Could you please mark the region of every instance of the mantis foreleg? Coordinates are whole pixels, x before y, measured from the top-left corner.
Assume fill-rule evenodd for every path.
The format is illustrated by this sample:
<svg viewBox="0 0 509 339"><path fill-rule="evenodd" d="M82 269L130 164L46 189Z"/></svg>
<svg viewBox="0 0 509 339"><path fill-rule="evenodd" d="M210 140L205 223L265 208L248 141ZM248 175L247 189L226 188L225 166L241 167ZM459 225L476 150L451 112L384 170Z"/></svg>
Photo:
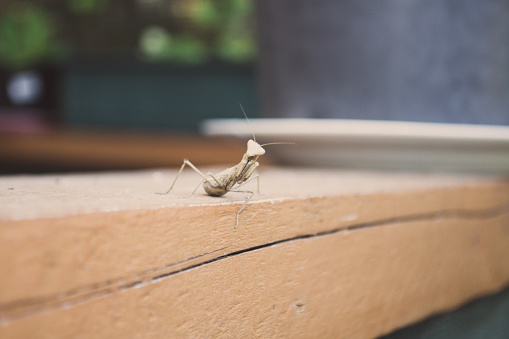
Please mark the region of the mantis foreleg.
<svg viewBox="0 0 509 339"><path fill-rule="evenodd" d="M257 175L240 184L236 187L234 188L237 189L252 181L256 179L257 181L257 193L260 194L259 185L259 176ZM233 192L237 192L234 190L230 191Z"/></svg>

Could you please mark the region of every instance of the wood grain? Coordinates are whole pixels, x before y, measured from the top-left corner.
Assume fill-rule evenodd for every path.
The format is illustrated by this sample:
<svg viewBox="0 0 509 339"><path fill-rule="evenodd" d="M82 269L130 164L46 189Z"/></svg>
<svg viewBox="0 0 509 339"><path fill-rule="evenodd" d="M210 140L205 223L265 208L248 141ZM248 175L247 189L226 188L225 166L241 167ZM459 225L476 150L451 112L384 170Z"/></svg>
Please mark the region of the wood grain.
<svg viewBox="0 0 509 339"><path fill-rule="evenodd" d="M39 133L25 134L16 134L0 133L0 156L1 162L0 173L48 172L137 169L181 165L184 157L191 159L196 165L210 164L224 162L234 162L241 158L246 148L245 142L228 138L208 138L195 134L151 132L76 130L50 130Z"/></svg>
<svg viewBox="0 0 509 339"><path fill-rule="evenodd" d="M366 338L378 336L438 312L455 308L476 297L497 291L509 284L509 266L506 259L509 254L509 183L506 179L445 175L373 173L273 168L260 173L263 196L256 196L241 215L239 228L233 230L235 213L243 202L243 195L228 195L221 199L199 195L189 199L178 199L176 195L186 192L200 179L186 171L175 195L161 196L153 194L166 188L176 171L154 171L52 176L14 176L0 179L0 338L104 337L301 337Z"/></svg>

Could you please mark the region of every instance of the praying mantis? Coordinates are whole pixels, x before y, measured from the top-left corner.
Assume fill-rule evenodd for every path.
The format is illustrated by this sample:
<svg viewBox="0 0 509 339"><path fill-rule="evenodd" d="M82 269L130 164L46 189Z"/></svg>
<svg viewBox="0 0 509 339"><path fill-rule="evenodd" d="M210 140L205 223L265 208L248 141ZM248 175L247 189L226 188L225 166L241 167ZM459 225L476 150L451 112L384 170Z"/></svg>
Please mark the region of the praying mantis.
<svg viewBox="0 0 509 339"><path fill-rule="evenodd" d="M264 146L276 144L295 144L290 142L280 142L260 144L256 141L254 133L252 131L253 139L248 140L246 153L243 156L242 160L236 165L228 168L214 175L211 173L204 174L188 160L184 159L183 163L170 188L165 192L157 194L169 194L172 190L174 186L186 165L188 166L200 175L202 179L198 185L188 197L192 196L202 184L205 191L209 196L218 197L222 196L229 192L243 193L247 193L244 204L236 213L236 223L234 228L237 228L239 224L239 216L253 196L255 192L248 190L240 190L241 187L255 179L257 180L257 191L259 194L259 176L252 177L253 173L259 165L257 158L265 154ZM249 120L241 104L240 107L249 125Z"/></svg>

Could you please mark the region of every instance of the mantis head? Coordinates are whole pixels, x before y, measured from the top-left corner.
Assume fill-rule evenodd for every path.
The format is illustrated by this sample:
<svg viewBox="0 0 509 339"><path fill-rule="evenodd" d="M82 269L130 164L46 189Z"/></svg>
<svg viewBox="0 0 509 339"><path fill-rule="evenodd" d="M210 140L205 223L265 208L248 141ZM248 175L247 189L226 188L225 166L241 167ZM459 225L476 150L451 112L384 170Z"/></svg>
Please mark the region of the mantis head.
<svg viewBox="0 0 509 339"><path fill-rule="evenodd" d="M265 151L260 144L253 140L249 140L247 143L247 149L246 153L249 157L254 156L260 156L266 153L265 152Z"/></svg>
<svg viewBox="0 0 509 339"><path fill-rule="evenodd" d="M278 142L268 143L260 145L256 141L255 135L253 131L251 131L253 136L253 139L249 140L247 144L247 148L246 155L249 157L257 157L262 155L265 154L265 149L264 151L263 146L269 145L280 144L294 144L296 143L288 142ZM241 109L249 125L251 125L250 124L249 120L241 104L240 105Z"/></svg>

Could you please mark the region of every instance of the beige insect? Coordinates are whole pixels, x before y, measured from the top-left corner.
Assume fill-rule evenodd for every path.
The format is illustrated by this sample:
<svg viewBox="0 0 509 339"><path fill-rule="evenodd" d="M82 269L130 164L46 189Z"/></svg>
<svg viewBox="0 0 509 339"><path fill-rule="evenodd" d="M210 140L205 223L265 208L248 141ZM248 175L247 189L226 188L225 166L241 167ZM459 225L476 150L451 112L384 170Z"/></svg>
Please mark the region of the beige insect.
<svg viewBox="0 0 509 339"><path fill-rule="evenodd" d="M255 193L249 190L240 190L239 188L251 181L257 178L257 191L259 194L259 176L251 177L254 172L259 165L257 161L258 157L266 153L263 146L275 144L294 144L284 142L261 144L257 143L253 132L253 138L247 142L247 150L242 159L237 165L226 169L214 175L210 173L204 174L189 161L185 159L177 175L168 191L160 194L166 194L170 193L179 177L186 165L190 167L195 171L203 178L198 185L188 197L192 196L202 184L205 191L208 195L216 197L222 196L229 192L248 193L242 206L236 214L236 222L235 229L239 223L239 215ZM241 108L248 122L247 116L241 105Z"/></svg>

